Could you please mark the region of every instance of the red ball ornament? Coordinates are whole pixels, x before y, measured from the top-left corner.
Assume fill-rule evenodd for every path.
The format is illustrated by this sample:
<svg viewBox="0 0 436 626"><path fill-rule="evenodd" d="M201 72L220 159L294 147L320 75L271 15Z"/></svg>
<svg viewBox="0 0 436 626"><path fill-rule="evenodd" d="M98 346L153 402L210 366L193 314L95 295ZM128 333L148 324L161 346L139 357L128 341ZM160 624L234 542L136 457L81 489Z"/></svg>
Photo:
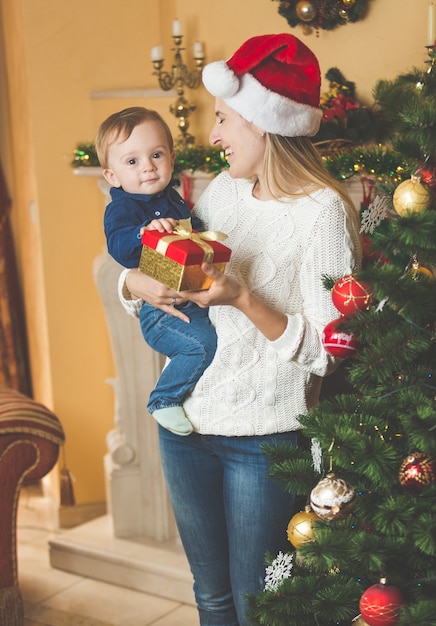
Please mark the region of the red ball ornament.
<svg viewBox="0 0 436 626"><path fill-rule="evenodd" d="M436 483L436 461L424 453L420 452L414 452L406 457L400 467L399 474L400 483L405 489L414 494L421 492L424 487Z"/></svg>
<svg viewBox="0 0 436 626"><path fill-rule="evenodd" d="M357 350L357 342L354 337L355 336L346 333L342 330L337 329L338 324L343 323L343 318L339 318L327 324L322 333L322 342L325 350L334 357L343 358L354 356Z"/></svg>
<svg viewBox="0 0 436 626"><path fill-rule="evenodd" d="M381 579L380 583L378 583L370 587L365 591L360 600L359 606L362 617L369 626L394 626L397 624L400 610L404 602L401 592L397 587L386 584L386 579Z"/></svg>
<svg viewBox="0 0 436 626"><path fill-rule="evenodd" d="M333 303L340 313L344 315L351 315L358 311L368 310L373 301L373 295L370 287L354 275L350 274L343 277L334 284L331 294Z"/></svg>

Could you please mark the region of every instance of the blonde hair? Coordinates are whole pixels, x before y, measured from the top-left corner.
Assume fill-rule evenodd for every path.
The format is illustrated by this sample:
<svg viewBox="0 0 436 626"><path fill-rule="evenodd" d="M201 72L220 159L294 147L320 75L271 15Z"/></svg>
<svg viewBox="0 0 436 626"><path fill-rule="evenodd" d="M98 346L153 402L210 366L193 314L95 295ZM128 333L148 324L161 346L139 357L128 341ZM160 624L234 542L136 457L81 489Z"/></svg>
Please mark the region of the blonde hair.
<svg viewBox="0 0 436 626"><path fill-rule="evenodd" d="M300 197L326 187L330 188L338 194L346 205L353 206L351 199L341 183L334 178L328 171L319 154L309 137L287 137L266 133L265 164L266 182L270 193L277 197Z"/></svg>
<svg viewBox="0 0 436 626"><path fill-rule="evenodd" d="M108 168L108 153L110 146L118 140L125 141L131 134L135 127L147 121L155 121L160 123L165 131L171 153L174 149L174 144L172 135L169 127L158 112L142 107L129 107L111 115L101 124L96 137L95 146L99 162L102 168Z"/></svg>

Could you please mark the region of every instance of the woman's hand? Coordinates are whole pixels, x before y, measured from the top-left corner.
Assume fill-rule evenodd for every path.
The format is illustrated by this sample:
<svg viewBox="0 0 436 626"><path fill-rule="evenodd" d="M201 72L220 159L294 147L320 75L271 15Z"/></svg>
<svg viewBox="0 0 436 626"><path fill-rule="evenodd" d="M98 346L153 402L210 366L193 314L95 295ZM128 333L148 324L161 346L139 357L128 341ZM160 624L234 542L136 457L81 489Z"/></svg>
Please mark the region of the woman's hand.
<svg viewBox="0 0 436 626"><path fill-rule="evenodd" d="M208 290L196 291L181 291L180 295L187 300L193 301L199 306L203 308L216 305L231 305L239 309L242 304L242 299L244 295L249 293L247 289L232 278L216 269L213 265L204 262L201 267L203 273L214 280Z"/></svg>
<svg viewBox="0 0 436 626"><path fill-rule="evenodd" d="M174 306L182 304L187 301L180 293L167 287L161 283L141 272L137 269L132 269L127 273L126 280L126 286L131 295L132 299L141 299L151 305L172 315L186 322L190 321L189 317Z"/></svg>
<svg viewBox="0 0 436 626"><path fill-rule="evenodd" d="M289 321L285 314L275 309L253 294L248 288L229 276L222 273L210 264L203 263L201 267L202 271L213 280L209 289L204 291L192 291L180 292L180 296L195 303L202 308L217 305L230 305L240 310L264 335L269 341L274 341L283 335Z"/></svg>

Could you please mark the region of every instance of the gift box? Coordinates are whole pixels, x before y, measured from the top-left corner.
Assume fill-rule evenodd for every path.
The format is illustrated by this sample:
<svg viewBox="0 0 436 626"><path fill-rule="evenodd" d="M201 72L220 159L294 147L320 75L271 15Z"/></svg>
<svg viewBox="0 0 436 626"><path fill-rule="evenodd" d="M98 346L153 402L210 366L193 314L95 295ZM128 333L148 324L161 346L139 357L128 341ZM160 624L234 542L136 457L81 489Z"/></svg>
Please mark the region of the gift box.
<svg viewBox="0 0 436 626"><path fill-rule="evenodd" d="M161 233L156 230L144 231L142 238L143 245L139 268L144 273L173 289L177 291L192 290L204 290L209 288L212 280L203 273L201 269L202 262L207 262L223 273L231 255L231 250L220 242L227 237L222 233L211 231L199 232L191 230L190 219L181 220L173 233Z"/></svg>

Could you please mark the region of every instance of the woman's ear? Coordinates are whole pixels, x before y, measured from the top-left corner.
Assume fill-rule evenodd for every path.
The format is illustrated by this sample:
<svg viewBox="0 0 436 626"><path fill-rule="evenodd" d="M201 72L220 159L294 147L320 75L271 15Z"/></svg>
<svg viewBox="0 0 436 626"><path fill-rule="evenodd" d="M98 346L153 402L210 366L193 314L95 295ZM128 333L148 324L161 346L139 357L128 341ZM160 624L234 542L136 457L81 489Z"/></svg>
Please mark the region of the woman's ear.
<svg viewBox="0 0 436 626"><path fill-rule="evenodd" d="M121 185L116 175L111 169L105 168L103 171L103 175L106 180L111 186L116 187L121 187Z"/></svg>

